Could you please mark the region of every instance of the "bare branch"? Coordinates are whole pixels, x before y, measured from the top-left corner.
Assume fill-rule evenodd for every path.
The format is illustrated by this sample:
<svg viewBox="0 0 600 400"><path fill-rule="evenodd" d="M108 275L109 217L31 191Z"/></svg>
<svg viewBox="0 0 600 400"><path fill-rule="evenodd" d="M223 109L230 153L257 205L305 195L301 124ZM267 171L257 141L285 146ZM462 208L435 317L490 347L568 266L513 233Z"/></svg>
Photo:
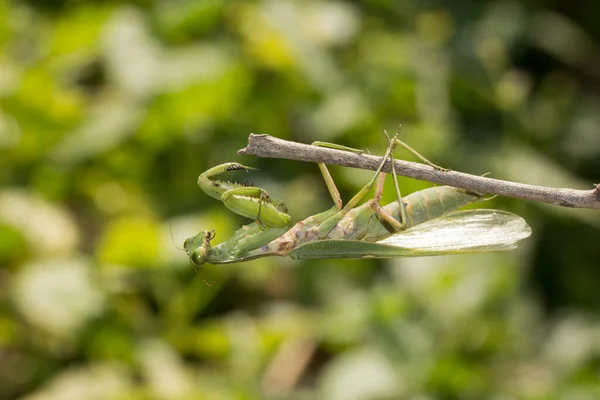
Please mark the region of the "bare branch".
<svg viewBox="0 0 600 400"><path fill-rule="evenodd" d="M438 171L427 165L400 160L395 160L395 169L398 175L455 187L473 191L479 193L493 194L552 204L565 207L600 209L600 185L595 185L595 189L587 190L579 190L567 188L553 188L524 184L472 175L454 171L446 172ZM263 134L250 134L247 147L238 151L238 154L269 158L278 158L309 162L331 164L369 170L376 170L381 161L381 157L355 153L328 148L314 146L287 141ZM382 171L391 172L389 160Z"/></svg>

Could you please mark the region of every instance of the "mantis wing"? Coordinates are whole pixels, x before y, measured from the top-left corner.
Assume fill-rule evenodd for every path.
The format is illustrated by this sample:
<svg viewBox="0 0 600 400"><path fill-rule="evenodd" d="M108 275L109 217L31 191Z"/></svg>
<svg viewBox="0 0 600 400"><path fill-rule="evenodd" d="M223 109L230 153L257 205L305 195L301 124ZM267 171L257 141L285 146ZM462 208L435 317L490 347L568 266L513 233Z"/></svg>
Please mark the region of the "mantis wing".
<svg viewBox="0 0 600 400"><path fill-rule="evenodd" d="M290 256L295 259L340 258L375 258L410 257L478 252L501 251L515 249L520 241L531 235L531 229L523 218L506 211L481 209L453 212L441 218L426 222L377 242L369 242L353 240L323 240L302 245L291 252Z"/></svg>

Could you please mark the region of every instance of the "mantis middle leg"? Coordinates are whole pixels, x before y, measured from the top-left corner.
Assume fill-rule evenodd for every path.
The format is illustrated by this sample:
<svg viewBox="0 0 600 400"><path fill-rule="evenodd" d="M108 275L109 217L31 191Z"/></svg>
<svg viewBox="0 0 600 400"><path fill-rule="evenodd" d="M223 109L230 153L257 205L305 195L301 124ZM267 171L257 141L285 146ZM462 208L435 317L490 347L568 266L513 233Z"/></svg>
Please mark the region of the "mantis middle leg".
<svg viewBox="0 0 600 400"><path fill-rule="evenodd" d="M318 166L322 174L324 180L337 210L339 211L343 208L343 203L339 192L327 167L325 163L318 163ZM361 154L365 151L345 146L327 142L315 141L310 145L321 147L331 148L351 152L357 154Z"/></svg>
<svg viewBox="0 0 600 400"><path fill-rule="evenodd" d="M450 171L450 170L433 163L419 153L407 144L399 139L398 138L401 131L401 125L399 125L395 135L391 140L385 131L386 138L388 141L388 148L392 145L389 141L393 141L393 145L394 149L398 145L402 147L415 156L424 163L438 170L445 172ZM324 163L318 163L318 165L330 194L337 209L341 211L343 206L340 194L327 167ZM362 150L327 142L315 141L311 145L322 147L324 147L351 152L357 154L361 154L365 152ZM402 205L400 191L397 182L397 178L395 170L392 167L392 174L394 177L397 196ZM401 216L403 221L406 221L405 209L403 210ZM390 158L392 165L394 165L393 156L393 149L390 153Z"/></svg>
<svg viewBox="0 0 600 400"><path fill-rule="evenodd" d="M359 192L350 199L346 205L333 216L322 223L318 228L318 237L322 239L326 238L331 231L347 213L355 207L373 187L378 178L382 172L383 168L387 162L397 143L393 140L388 140L388 148L381 162L372 179L367 182L359 191Z"/></svg>

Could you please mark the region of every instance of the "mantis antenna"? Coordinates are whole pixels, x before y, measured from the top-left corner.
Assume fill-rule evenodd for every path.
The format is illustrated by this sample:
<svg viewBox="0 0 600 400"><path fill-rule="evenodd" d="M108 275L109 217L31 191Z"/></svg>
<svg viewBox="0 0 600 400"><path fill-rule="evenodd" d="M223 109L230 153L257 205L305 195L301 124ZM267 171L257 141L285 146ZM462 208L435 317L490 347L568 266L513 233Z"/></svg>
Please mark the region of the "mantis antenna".
<svg viewBox="0 0 600 400"><path fill-rule="evenodd" d="M174 241L174 238L172 230L172 225L170 221L169 226L170 230L170 234L172 241L173 246L179 250L186 250L183 248L181 248L176 245Z"/></svg>

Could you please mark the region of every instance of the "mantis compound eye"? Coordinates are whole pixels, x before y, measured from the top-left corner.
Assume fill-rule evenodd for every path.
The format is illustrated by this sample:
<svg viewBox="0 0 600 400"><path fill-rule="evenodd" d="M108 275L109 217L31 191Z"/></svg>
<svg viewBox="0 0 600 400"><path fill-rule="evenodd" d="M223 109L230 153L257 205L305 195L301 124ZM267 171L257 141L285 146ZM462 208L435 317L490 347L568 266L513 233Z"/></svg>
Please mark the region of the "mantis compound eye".
<svg viewBox="0 0 600 400"><path fill-rule="evenodd" d="M206 253L204 249L200 248L192 253L190 257L190 258L194 264L199 265L203 265L206 261Z"/></svg>
<svg viewBox="0 0 600 400"><path fill-rule="evenodd" d="M208 259L209 254L211 249L210 242L211 237L214 237L214 233L212 234L208 231L202 231L194 237L187 238L184 243L184 249L192 262L195 264L200 265L204 264Z"/></svg>

